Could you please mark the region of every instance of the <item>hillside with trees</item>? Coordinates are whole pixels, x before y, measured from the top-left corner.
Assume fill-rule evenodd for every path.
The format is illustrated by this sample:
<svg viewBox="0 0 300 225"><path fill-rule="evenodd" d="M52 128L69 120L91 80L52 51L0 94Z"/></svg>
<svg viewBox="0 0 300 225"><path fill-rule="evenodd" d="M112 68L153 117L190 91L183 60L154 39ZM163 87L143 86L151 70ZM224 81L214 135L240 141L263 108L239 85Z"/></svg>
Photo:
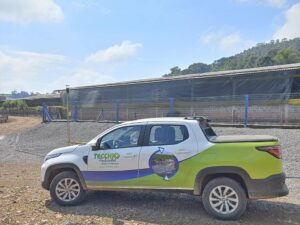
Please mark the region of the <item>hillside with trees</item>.
<svg viewBox="0 0 300 225"><path fill-rule="evenodd" d="M266 66L279 65L294 63L300 63L300 38L296 38L291 40L284 39L280 41L278 40L275 41L273 40L268 43L259 43L254 47L253 47L233 56L221 58L215 61L211 64L199 63L195 63L191 64L188 68L182 70L177 66L170 69L170 73L163 75L164 77L181 75L219 71L241 69L260 67Z"/></svg>

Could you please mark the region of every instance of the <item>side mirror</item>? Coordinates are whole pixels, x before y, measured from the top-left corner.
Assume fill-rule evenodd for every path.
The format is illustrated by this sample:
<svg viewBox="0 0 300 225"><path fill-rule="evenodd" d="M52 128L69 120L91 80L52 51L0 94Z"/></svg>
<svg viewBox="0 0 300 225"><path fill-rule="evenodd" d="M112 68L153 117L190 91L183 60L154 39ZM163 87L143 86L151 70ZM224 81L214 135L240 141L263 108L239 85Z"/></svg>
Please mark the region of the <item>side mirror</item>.
<svg viewBox="0 0 300 225"><path fill-rule="evenodd" d="M92 151L94 151L99 150L97 146L95 145L92 146Z"/></svg>
<svg viewBox="0 0 300 225"><path fill-rule="evenodd" d="M101 138L100 140L99 138L94 146L92 146L92 150L95 151L96 150L100 150L100 148Z"/></svg>

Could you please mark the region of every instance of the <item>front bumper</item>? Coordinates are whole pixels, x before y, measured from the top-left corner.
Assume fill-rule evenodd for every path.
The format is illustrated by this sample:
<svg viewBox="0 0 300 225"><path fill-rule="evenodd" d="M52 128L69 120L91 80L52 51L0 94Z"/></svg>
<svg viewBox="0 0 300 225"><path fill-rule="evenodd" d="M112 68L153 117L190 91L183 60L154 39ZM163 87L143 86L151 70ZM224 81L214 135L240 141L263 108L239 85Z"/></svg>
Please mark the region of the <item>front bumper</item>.
<svg viewBox="0 0 300 225"><path fill-rule="evenodd" d="M45 179L46 169L47 171L48 166L47 162L44 162L41 167L41 183L43 188L48 190L49 188L46 186L48 185Z"/></svg>
<svg viewBox="0 0 300 225"><path fill-rule="evenodd" d="M248 195L249 199L258 199L271 198L280 197L288 195L289 191L285 182L286 177L284 173L280 173L282 174L273 175L265 179L249 179L246 183L248 191Z"/></svg>

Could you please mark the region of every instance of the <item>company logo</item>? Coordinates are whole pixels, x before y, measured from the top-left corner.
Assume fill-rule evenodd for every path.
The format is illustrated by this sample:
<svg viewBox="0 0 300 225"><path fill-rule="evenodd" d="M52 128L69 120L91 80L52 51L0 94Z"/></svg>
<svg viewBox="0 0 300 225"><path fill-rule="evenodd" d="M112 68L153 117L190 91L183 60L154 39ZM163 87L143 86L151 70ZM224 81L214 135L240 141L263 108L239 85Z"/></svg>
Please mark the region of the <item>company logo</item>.
<svg viewBox="0 0 300 225"><path fill-rule="evenodd" d="M177 158L172 153L167 151L162 147L158 147L158 150L151 155L149 161L149 167L151 168L154 173L163 178L163 180L167 181L173 176L177 173L179 167L179 163Z"/></svg>
<svg viewBox="0 0 300 225"><path fill-rule="evenodd" d="M115 161L120 158L120 154L118 153L95 153L94 155L94 159L97 159L101 161L108 161L112 162Z"/></svg>

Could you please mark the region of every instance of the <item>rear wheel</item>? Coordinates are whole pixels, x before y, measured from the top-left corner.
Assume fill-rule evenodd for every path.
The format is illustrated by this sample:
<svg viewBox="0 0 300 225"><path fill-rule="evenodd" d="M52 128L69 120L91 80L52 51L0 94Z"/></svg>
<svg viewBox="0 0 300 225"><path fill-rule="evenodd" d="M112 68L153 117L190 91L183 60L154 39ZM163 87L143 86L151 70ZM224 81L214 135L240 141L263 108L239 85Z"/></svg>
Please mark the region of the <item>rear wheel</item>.
<svg viewBox="0 0 300 225"><path fill-rule="evenodd" d="M65 171L67 172L62 172L55 176L52 181L50 185L50 194L53 200L60 205L73 205L77 204L83 200L84 198L85 192L82 187L80 181L75 173L70 171Z"/></svg>
<svg viewBox="0 0 300 225"><path fill-rule="evenodd" d="M202 199L203 205L206 211L211 215L219 219L227 220L231 220L238 219L244 212L246 208L247 204L247 198L244 190L240 184L234 180L229 178L223 177L219 177L221 178L216 178L210 181L204 188L202 195Z"/></svg>

